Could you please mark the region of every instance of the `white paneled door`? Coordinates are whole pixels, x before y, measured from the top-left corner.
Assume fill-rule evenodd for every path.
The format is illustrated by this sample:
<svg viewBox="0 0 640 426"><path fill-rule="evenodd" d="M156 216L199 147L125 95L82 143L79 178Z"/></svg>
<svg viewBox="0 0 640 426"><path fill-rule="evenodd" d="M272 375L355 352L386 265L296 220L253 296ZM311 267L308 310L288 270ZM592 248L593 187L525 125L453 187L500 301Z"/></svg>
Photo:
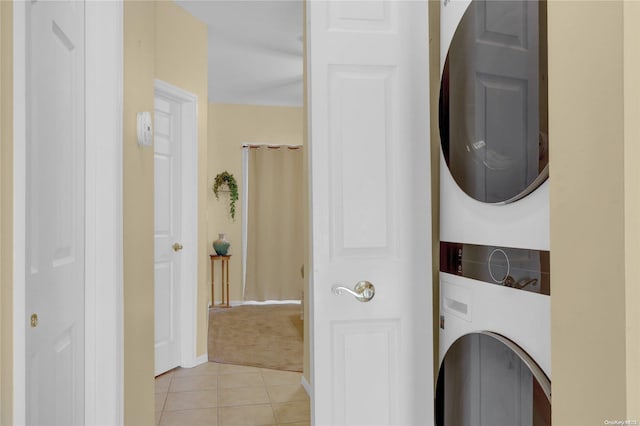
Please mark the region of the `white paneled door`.
<svg viewBox="0 0 640 426"><path fill-rule="evenodd" d="M84 239L84 179L85 165L84 110L84 2L69 2L29 2L27 9L27 91L26 212L26 309L26 420L28 425L84 425Z"/></svg>
<svg viewBox="0 0 640 426"><path fill-rule="evenodd" d="M307 3L312 210L313 269L311 289L313 345L312 349L313 425L320 426L428 425L433 423L431 231L430 192L428 58L428 18L426 2L404 1L311 1ZM374 286L375 294L370 301L361 302L347 290L337 291L337 285L357 292L356 283L367 280ZM371 296L371 290L364 289L362 296Z"/></svg>
<svg viewBox="0 0 640 426"><path fill-rule="evenodd" d="M181 104L166 97L156 94L155 99L154 136L154 183L155 223L154 227L155 265L155 374L158 375L180 365L181 356L180 337L180 288L182 244L181 213L182 209L181 180Z"/></svg>

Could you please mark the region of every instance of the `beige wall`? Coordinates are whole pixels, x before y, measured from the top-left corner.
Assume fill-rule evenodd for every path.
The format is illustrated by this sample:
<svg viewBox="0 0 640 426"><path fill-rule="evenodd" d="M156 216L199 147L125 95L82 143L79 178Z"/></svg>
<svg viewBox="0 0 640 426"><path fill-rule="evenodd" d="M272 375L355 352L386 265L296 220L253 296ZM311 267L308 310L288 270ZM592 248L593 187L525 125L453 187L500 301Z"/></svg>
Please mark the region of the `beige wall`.
<svg viewBox="0 0 640 426"><path fill-rule="evenodd" d="M12 418L13 352L12 342L13 338L12 303L13 298L12 281L13 270L12 266L13 260L13 201L13 160L13 59L12 33L13 29L13 3L4 1L0 3L0 337L0 425L9 426L13 424Z"/></svg>
<svg viewBox="0 0 640 426"><path fill-rule="evenodd" d="M230 300L235 301L242 301L242 267L241 250L242 238L241 229L244 201L241 196L238 201L235 221L230 218L228 211L228 197L222 194L217 201L211 189L216 175L225 170L234 175L241 193L242 186L242 143L259 143L289 145L303 145L303 129L302 108L219 104L209 104L208 187L207 191L208 237L207 243L209 252L213 253L212 242L217 239L219 233L226 233L231 245L229 253L233 255L229 265L230 273ZM216 301L220 304L220 264L216 269ZM208 276L210 281L210 270Z"/></svg>
<svg viewBox="0 0 640 426"><path fill-rule="evenodd" d="M206 55L207 35L206 26L172 2L128 1L124 8L124 169L124 263L125 425L152 424L154 417L154 320L153 214L154 169L152 148L139 148L136 139L136 112L153 111L154 97L154 78L158 78L197 94L199 101L199 176L201 184L198 193L200 206L205 206L207 120L207 62ZM199 274L197 347L199 356L206 351L206 294L205 269L207 264L205 242L200 240ZM199 233L206 232L205 207L199 209Z"/></svg>
<svg viewBox="0 0 640 426"><path fill-rule="evenodd" d="M136 113L142 111L153 111L154 99L153 80L155 76L155 5L151 2L142 1L138 2L130 1L124 3L124 135L123 139L124 239L124 413L125 425L147 425L152 423L154 418L154 326L153 213L153 191L154 173L152 148L139 148L136 138Z"/></svg>
<svg viewBox="0 0 640 426"><path fill-rule="evenodd" d="M601 424L608 419L640 419L638 412L638 305L638 210L639 206L638 185L638 99L640 95L637 80L639 60L637 50L638 30L633 28L639 17L637 7L629 2L552 2L548 2L549 60L549 133L554 140L550 145L550 171L552 319L553 423L558 425ZM623 10L634 13L624 19ZM622 56L626 49L629 56L626 62Z"/></svg>

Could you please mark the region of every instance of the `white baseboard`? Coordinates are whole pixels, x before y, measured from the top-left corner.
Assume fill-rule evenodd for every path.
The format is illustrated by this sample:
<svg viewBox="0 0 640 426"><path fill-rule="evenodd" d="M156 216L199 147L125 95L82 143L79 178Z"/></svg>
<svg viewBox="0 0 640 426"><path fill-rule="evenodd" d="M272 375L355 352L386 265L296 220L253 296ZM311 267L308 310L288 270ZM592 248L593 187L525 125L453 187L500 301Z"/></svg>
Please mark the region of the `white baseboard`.
<svg viewBox="0 0 640 426"><path fill-rule="evenodd" d="M311 399L313 399L312 394L312 390L311 386L304 376L305 375L301 376L301 384L310 398Z"/></svg>
<svg viewBox="0 0 640 426"><path fill-rule="evenodd" d="M205 363L208 362L208 354L206 353L194 359L190 362L183 363L180 367L187 368L192 368Z"/></svg>

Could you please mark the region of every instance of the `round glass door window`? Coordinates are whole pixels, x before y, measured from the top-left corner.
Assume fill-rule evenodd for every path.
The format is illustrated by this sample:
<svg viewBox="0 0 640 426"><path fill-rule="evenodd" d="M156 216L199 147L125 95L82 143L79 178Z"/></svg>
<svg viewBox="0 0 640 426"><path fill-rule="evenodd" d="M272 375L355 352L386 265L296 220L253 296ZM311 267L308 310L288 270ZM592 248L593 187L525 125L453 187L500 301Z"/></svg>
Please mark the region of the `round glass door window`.
<svg viewBox="0 0 640 426"><path fill-rule="evenodd" d="M456 30L446 57L441 82L439 106L439 121L442 149L446 163L457 185L472 198L487 203L506 203L516 201L536 189L548 177L548 135L546 3L542 1L488 1L472 0Z"/></svg>
<svg viewBox="0 0 640 426"><path fill-rule="evenodd" d="M456 341L447 352L439 373L436 391L436 426L542 426L551 425L550 382L541 370L522 349L503 337L493 333L483 332L465 335Z"/></svg>

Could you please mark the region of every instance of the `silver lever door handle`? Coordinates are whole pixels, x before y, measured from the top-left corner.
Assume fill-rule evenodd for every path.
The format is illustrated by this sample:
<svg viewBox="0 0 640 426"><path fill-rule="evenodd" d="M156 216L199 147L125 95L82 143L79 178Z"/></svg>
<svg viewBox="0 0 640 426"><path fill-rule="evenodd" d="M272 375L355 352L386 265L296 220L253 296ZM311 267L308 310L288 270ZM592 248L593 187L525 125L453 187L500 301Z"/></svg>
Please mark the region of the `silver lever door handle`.
<svg viewBox="0 0 640 426"><path fill-rule="evenodd" d="M338 285L334 285L332 288L332 292L336 295L340 295L346 292L354 296L358 301L363 302L368 302L374 297L375 293L375 288L373 284L367 281L361 281L356 284L354 290Z"/></svg>

